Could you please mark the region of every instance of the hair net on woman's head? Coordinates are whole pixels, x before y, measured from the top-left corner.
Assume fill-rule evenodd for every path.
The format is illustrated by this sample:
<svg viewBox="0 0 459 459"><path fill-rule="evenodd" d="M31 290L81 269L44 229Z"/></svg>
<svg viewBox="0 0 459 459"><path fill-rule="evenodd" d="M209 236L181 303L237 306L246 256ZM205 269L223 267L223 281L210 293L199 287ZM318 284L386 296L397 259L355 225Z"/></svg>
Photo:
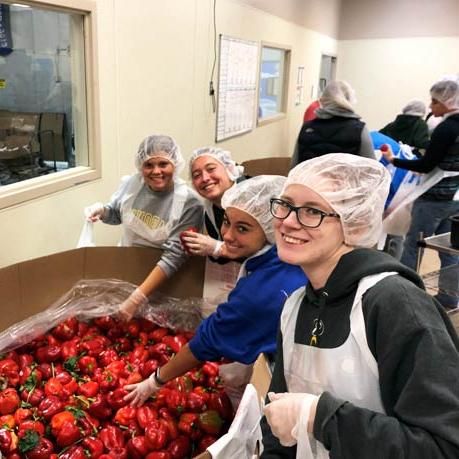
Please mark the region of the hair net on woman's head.
<svg viewBox="0 0 459 459"><path fill-rule="evenodd" d="M279 195L286 180L285 176L265 175L261 175L245 180L234 185L223 194L221 204L223 208L233 207L243 211L255 218L262 228L269 243L274 243L274 232L270 210L270 199L275 196Z"/></svg>
<svg viewBox="0 0 459 459"><path fill-rule="evenodd" d="M287 178L283 191L284 192L289 185L298 184L309 188L326 200L333 209L340 217L344 235L344 240L347 245L358 247L373 247L379 239L382 229L382 217L391 179L389 173L384 166L375 160L345 153L333 153L314 158L301 163L291 170Z"/></svg>
<svg viewBox="0 0 459 459"><path fill-rule="evenodd" d="M455 78L451 77L451 79L443 79L439 81L432 86L430 90L431 97L437 100L447 107L450 110L455 110L459 109L459 78Z"/></svg>
<svg viewBox="0 0 459 459"><path fill-rule="evenodd" d="M343 108L350 111L354 111L353 106L356 102L355 92L353 88L347 82L343 81L332 81L325 87L323 92L319 100L321 105L323 109L332 108Z"/></svg>
<svg viewBox="0 0 459 459"><path fill-rule="evenodd" d="M190 178L192 174L192 168L194 161L198 158L202 156L210 156L214 158L220 162L225 168L231 181L234 181L242 175L244 168L236 164L236 163L232 158L230 152L216 147L203 147L198 149L194 150L189 161Z"/></svg>
<svg viewBox="0 0 459 459"><path fill-rule="evenodd" d="M420 100L415 100L412 100L406 104L402 110L402 114L417 116L421 117L425 116L426 112L426 105Z"/></svg>
<svg viewBox="0 0 459 459"><path fill-rule="evenodd" d="M176 143L170 136L164 135L150 135L143 140L140 144L138 150L135 161L136 167L140 171L144 162L150 158L156 156L165 158L171 162L175 167L175 173L178 173L183 163L183 158L181 154L179 146Z"/></svg>

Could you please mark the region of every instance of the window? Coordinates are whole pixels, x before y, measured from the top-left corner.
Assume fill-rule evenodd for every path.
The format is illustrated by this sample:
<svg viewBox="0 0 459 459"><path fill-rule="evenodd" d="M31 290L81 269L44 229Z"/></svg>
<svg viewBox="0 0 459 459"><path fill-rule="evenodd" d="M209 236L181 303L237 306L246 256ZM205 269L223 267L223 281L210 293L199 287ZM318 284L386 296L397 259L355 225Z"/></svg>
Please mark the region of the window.
<svg viewBox="0 0 459 459"><path fill-rule="evenodd" d="M95 68L92 54L88 51L93 49L93 6L91 2L75 0L46 0L38 5L33 2L8 4L0 2L0 209L98 177L100 160L96 152L95 132L96 118L94 111L89 109L93 106L94 95L90 90L93 86ZM85 8L79 8L80 2Z"/></svg>
<svg viewBox="0 0 459 459"><path fill-rule="evenodd" d="M287 87L290 51L286 49L272 46L262 46L259 97L259 102L258 119L263 120L275 117L286 112Z"/></svg>

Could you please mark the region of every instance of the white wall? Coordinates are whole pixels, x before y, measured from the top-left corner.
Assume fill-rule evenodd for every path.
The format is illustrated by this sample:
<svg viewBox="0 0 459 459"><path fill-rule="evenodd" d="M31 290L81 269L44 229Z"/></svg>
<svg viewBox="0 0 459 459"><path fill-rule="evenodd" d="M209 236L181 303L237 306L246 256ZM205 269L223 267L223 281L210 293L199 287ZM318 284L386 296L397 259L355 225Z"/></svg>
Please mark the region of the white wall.
<svg viewBox="0 0 459 459"><path fill-rule="evenodd" d="M83 221L82 212L85 206L96 201L107 201L117 186L121 175L134 172L133 159L138 144L143 137L154 132L162 132L173 136L181 146L186 158L194 148L213 143L215 132L215 119L208 91L213 55L212 0L131 0L127 3L116 0L97 0L98 16L98 40L102 167L102 179L18 206L0 211L1 244L0 267L6 265L75 247ZM252 40L283 44L292 48L290 87L287 118L258 128L250 133L218 144L232 151L237 161L258 157L290 155L301 123L304 110L310 101L309 94L310 86L317 83L321 52L335 54L337 45L334 39L286 21L235 0L218 0L217 5L217 32ZM96 242L100 245L115 245L119 235L119 228L98 224L96 230ZM305 65L306 98L301 105L294 106L294 84L296 80L296 67Z"/></svg>
<svg viewBox="0 0 459 459"><path fill-rule="evenodd" d="M337 78L346 80L355 88L358 101L356 111L360 114L371 130L381 128L386 124L394 119L401 109L410 99L417 98L423 100L428 106L430 102L429 89L438 78L445 74L457 73L459 69L459 36L454 37L429 37L378 39L346 40L339 41L338 53Z"/></svg>

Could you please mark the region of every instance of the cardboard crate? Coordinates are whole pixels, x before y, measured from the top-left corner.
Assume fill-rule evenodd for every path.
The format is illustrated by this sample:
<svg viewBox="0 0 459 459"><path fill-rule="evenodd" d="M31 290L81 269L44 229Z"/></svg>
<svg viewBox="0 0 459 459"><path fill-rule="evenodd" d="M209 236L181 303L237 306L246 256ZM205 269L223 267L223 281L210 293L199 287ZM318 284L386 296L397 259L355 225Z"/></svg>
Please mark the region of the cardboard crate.
<svg viewBox="0 0 459 459"><path fill-rule="evenodd" d="M118 279L137 284L141 283L159 259L162 253L160 249L133 247L88 247L59 253L23 262L0 269L0 294L2 310L0 317L0 331L49 307L81 279ZM205 259L201 257L191 257L181 268L160 290L164 294L176 297L201 297L203 292ZM265 399L271 377L266 360L261 355L255 364L251 383L255 386L259 398ZM212 455L207 451L199 455L195 459L212 459Z"/></svg>

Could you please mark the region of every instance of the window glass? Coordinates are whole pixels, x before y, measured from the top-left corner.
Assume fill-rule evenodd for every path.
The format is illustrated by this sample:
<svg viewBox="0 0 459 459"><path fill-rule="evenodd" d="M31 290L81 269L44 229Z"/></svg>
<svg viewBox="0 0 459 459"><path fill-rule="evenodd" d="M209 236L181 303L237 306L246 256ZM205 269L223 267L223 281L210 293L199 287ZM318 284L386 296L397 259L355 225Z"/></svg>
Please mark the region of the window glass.
<svg viewBox="0 0 459 459"><path fill-rule="evenodd" d="M262 47L261 73L260 78L260 86L259 109L258 118L265 118L274 116L285 111L283 96L284 92L285 70L285 63L286 51L282 49L267 47Z"/></svg>
<svg viewBox="0 0 459 459"><path fill-rule="evenodd" d="M79 166L89 166L84 54L84 15L39 8L18 4L0 4L0 186L5 186L40 176L52 174Z"/></svg>

